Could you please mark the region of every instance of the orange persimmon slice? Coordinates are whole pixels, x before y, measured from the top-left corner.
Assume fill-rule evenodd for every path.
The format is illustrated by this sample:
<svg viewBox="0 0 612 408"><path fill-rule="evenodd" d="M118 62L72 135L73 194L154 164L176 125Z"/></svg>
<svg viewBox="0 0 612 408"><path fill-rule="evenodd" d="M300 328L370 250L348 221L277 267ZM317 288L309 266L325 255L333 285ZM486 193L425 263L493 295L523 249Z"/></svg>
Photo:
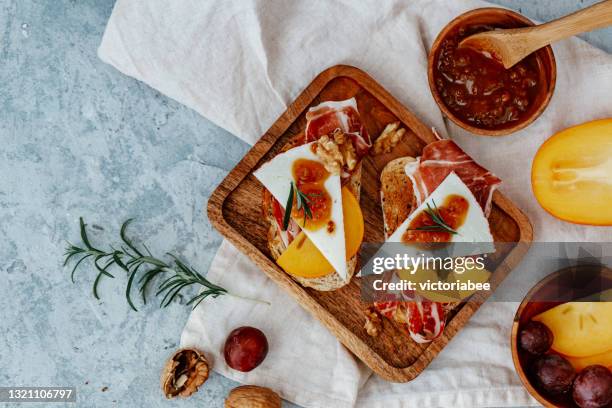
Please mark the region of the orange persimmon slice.
<svg viewBox="0 0 612 408"><path fill-rule="evenodd" d="M581 371L585 368L592 365L601 365L608 368L612 369L612 350L599 354L585 357L577 357L565 356L572 365L577 371Z"/></svg>
<svg viewBox="0 0 612 408"><path fill-rule="evenodd" d="M312 242L306 236L302 231L292 242L285 251L277 260L277 264L288 273L295 276L306 278L314 278L326 276L334 272L334 268L325 257ZM364 224L363 217L359 203L350 191L346 187L342 187L342 197L347 260L357 253L361 245L364 234Z"/></svg>
<svg viewBox="0 0 612 408"><path fill-rule="evenodd" d="M554 338L552 349L557 352L567 356L576 357L587 357L612 351L612 302L569 302L554 307L534 317L533 320L543 323L552 331Z"/></svg>
<svg viewBox="0 0 612 408"><path fill-rule="evenodd" d="M535 196L541 206L553 216L573 223L595 225L612 225L612 119L604 119L590 122L563 130L550 138L541 146L534 159L532 167L532 185Z"/></svg>

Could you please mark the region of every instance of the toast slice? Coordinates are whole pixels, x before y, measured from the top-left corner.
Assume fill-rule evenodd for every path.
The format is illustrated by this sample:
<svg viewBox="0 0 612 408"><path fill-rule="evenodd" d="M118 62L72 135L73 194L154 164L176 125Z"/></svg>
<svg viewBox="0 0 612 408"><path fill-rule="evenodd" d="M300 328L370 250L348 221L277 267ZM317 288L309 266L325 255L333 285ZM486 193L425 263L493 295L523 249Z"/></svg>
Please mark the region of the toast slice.
<svg viewBox="0 0 612 408"><path fill-rule="evenodd" d="M358 256L356 255L347 260L347 281L343 280L340 275L336 273L332 273L323 277L315 278L306 278L291 276L303 286L312 288L319 291L332 291L340 288L346 285L350 280L357 269L358 261ZM286 246L281 236L281 232L273 212L273 208L272 203L273 197L265 188L262 205L264 216L270 224L267 237L269 250L273 259L277 260L285 250ZM348 179L344 185L348 188L359 202L361 187L361 163L358 163ZM303 134L298 134L289 141L280 151L288 150L299 145L304 138Z"/></svg>
<svg viewBox="0 0 612 408"><path fill-rule="evenodd" d="M392 235L395 231L408 217L415 208L416 200L413 191L413 187L411 181L405 171L405 166L410 163L415 162L415 158L407 156L390 161L383 169L380 176L381 188L380 192L383 215L385 237L387 238Z"/></svg>

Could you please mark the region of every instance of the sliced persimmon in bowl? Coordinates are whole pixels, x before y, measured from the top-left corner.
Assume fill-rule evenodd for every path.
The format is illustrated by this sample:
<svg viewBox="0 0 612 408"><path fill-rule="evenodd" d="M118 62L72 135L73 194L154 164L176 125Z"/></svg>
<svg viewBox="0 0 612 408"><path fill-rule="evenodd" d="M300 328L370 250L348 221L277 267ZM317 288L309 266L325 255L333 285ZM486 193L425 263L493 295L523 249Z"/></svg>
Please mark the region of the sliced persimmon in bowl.
<svg viewBox="0 0 612 408"><path fill-rule="evenodd" d="M577 224L600 225L612 225L612 119L601 119L566 129L549 138L537 152L532 165L532 186L535 197L543 208L555 217Z"/></svg>
<svg viewBox="0 0 612 408"><path fill-rule="evenodd" d="M601 354L612 350L612 302L569 302L557 306L534 317L533 320L543 323L552 331L554 339L552 346L553 350L566 356L582 358Z"/></svg>
<svg viewBox="0 0 612 408"><path fill-rule="evenodd" d="M608 368L612 369L612 350L603 353L585 357L578 357L564 356L572 365L577 371L581 371L585 368L592 365L601 365Z"/></svg>

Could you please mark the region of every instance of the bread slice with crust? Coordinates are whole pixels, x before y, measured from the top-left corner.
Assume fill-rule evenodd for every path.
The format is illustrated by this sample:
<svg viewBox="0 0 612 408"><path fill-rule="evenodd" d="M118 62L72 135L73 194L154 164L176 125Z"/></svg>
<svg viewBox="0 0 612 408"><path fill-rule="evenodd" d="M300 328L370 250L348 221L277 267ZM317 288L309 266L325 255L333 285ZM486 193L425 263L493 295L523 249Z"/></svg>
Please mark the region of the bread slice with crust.
<svg viewBox="0 0 612 408"><path fill-rule="evenodd" d="M380 192L381 196L381 203L383 214L385 238L388 238L408 217L415 207L415 200L412 183L405 171L405 166L410 163L416 161L415 158L407 156L390 161L383 169L380 176L381 188Z"/></svg>
<svg viewBox="0 0 612 408"><path fill-rule="evenodd" d="M291 276L303 286L312 288L319 291L332 291L340 288L348 284L357 269L358 261L358 255L356 255L347 260L347 281L343 280L340 275L335 272L325 276L317 278L306 278ZM281 255L285 251L286 247L281 237L279 228L273 213L272 206L272 196L264 188L264 194L262 206L264 212L264 216L268 221L270 225L268 231L268 245L272 258L276 261ZM358 163L348 179L345 185L356 198L359 202L361 187L361 163ZM285 151L298 145L300 138L303 138L303 133L293 138L280 150Z"/></svg>

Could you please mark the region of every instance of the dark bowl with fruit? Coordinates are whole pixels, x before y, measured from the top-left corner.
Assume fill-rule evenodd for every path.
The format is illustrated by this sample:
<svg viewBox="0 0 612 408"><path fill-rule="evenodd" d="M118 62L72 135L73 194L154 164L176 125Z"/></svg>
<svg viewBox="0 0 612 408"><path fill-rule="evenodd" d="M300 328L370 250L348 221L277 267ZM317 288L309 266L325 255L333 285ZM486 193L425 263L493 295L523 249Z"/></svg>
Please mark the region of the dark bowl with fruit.
<svg viewBox="0 0 612 408"><path fill-rule="evenodd" d="M546 407L573 408L612 408L612 270L602 266L593 264L565 268L546 277L529 292L519 307L512 326L511 343L514 365L521 380L531 395Z"/></svg>

